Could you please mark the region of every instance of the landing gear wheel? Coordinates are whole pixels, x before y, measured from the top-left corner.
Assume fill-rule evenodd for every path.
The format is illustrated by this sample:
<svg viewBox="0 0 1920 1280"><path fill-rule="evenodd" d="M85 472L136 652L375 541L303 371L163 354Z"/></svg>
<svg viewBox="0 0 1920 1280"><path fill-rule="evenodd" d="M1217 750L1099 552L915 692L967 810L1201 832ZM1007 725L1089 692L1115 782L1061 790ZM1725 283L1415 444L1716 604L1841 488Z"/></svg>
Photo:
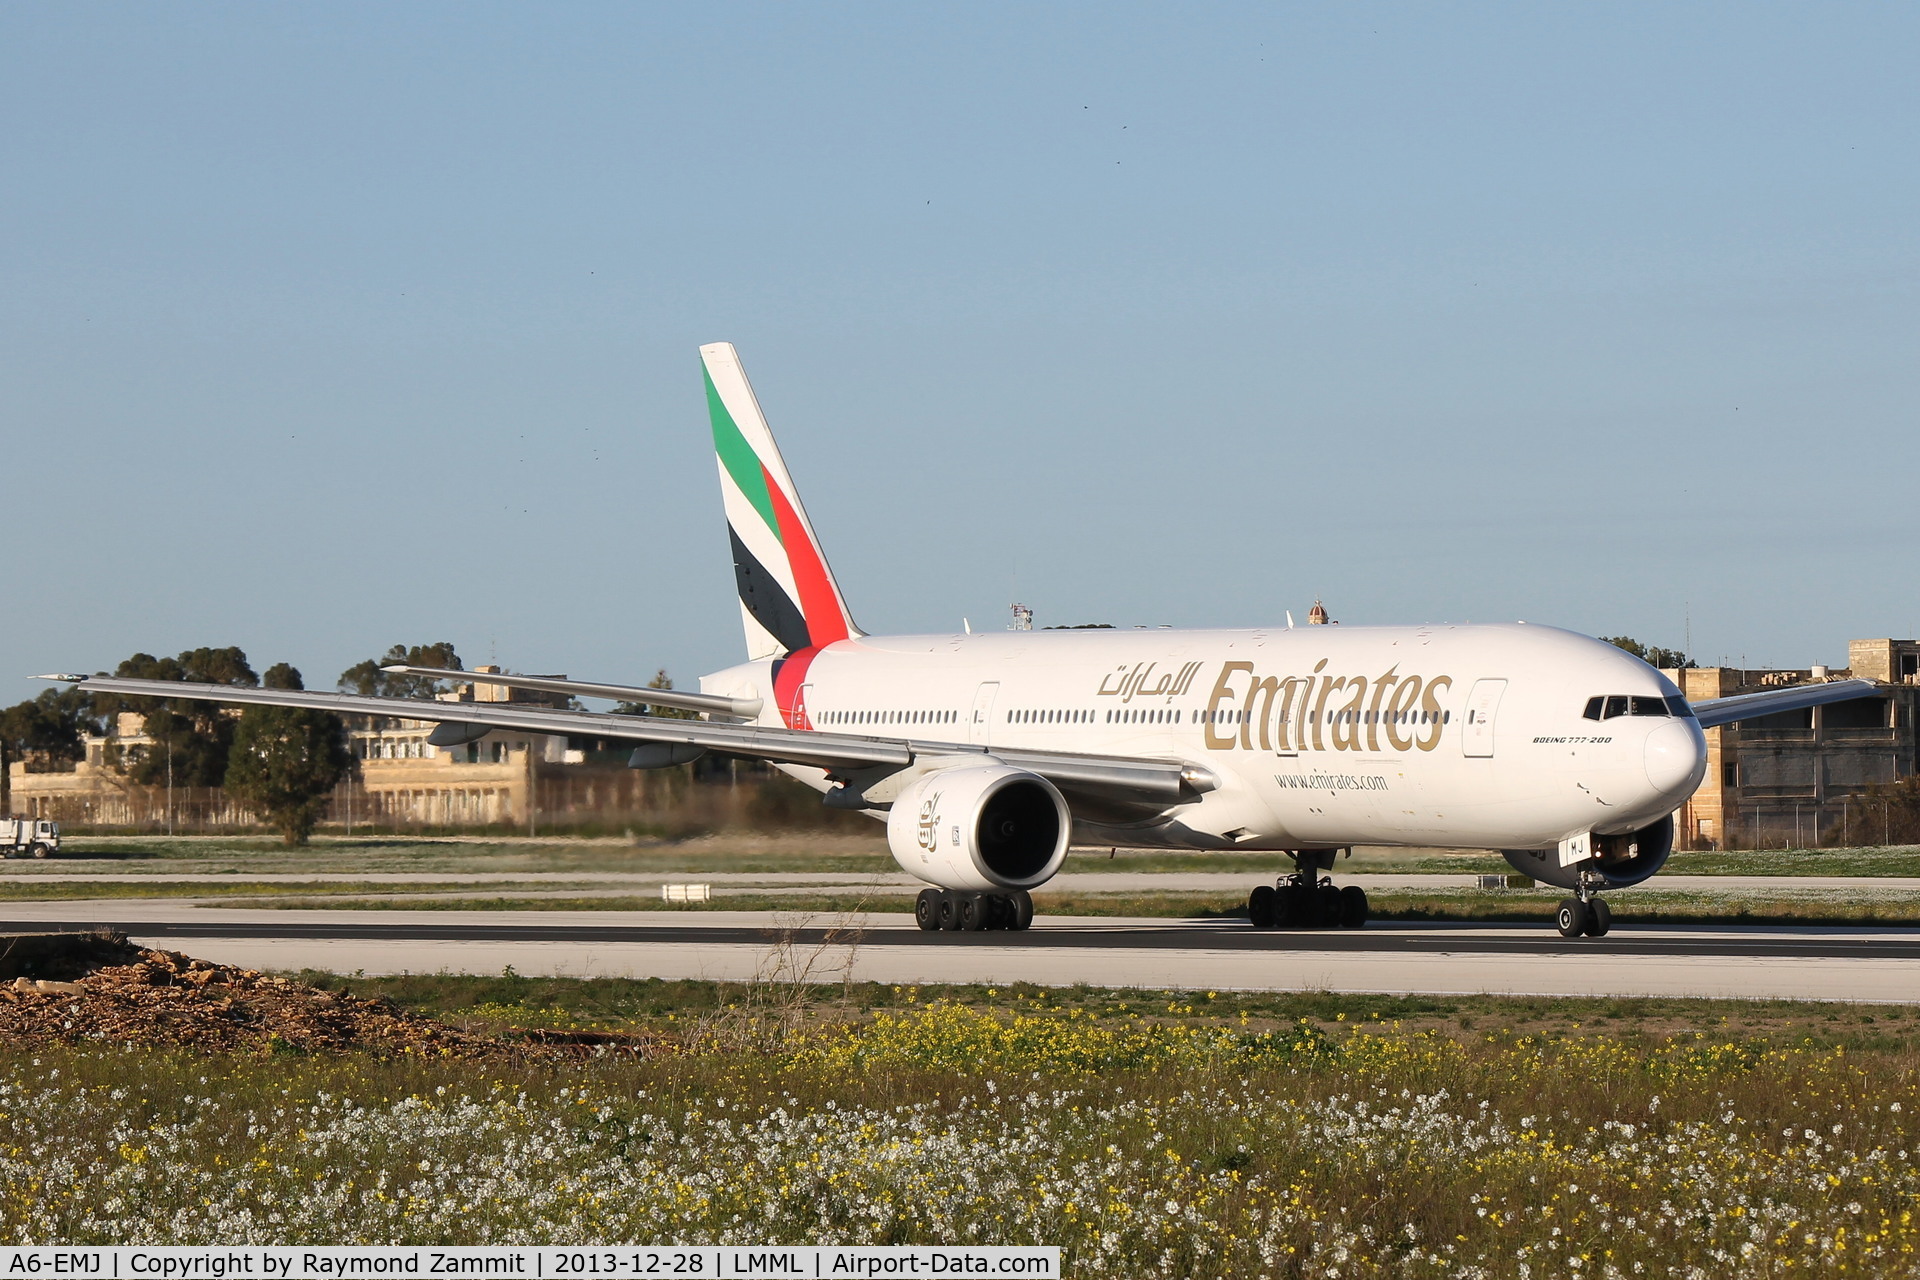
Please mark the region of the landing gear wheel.
<svg viewBox="0 0 1920 1280"><path fill-rule="evenodd" d="M1262 885L1251 890L1248 899L1248 916L1253 927L1257 929L1273 929L1278 922L1279 892L1274 886Z"/></svg>
<svg viewBox="0 0 1920 1280"><path fill-rule="evenodd" d="M1010 896L1012 907L1012 921L1008 927L1016 931L1023 931L1030 928L1034 914L1033 902L1029 893L1024 890L1014 890Z"/></svg>
<svg viewBox="0 0 1920 1280"><path fill-rule="evenodd" d="M1340 889L1340 911L1339 922L1342 928L1361 928L1367 921L1369 913L1369 903L1363 888L1356 885L1347 885Z"/></svg>
<svg viewBox="0 0 1920 1280"><path fill-rule="evenodd" d="M1319 926L1331 926L1343 922L1343 908L1340 890L1331 884L1324 883L1316 887L1312 900L1314 911L1312 923Z"/></svg>
<svg viewBox="0 0 1920 1280"><path fill-rule="evenodd" d="M1566 898L1559 905L1556 917L1556 927L1563 937L1572 938L1581 936L1587 932L1591 914L1587 904L1576 898Z"/></svg>
<svg viewBox="0 0 1920 1280"><path fill-rule="evenodd" d="M1585 928L1586 936L1598 938L1607 935L1611 924L1611 910L1604 901L1597 897L1588 902L1588 918Z"/></svg>
<svg viewBox="0 0 1920 1280"><path fill-rule="evenodd" d="M960 908L960 895L952 891L940 891L937 918L939 929L943 931L957 931L962 928Z"/></svg>
<svg viewBox="0 0 1920 1280"><path fill-rule="evenodd" d="M916 899L914 913L916 924L923 931L934 931L940 928L940 907L941 891L929 888L921 891Z"/></svg>
<svg viewBox="0 0 1920 1280"><path fill-rule="evenodd" d="M987 894L971 893L962 897L959 910L960 928L966 931L984 931L991 926L992 900Z"/></svg>
<svg viewBox="0 0 1920 1280"><path fill-rule="evenodd" d="M1312 888L1296 883L1289 883L1277 889L1275 926L1284 929L1303 928L1311 923Z"/></svg>

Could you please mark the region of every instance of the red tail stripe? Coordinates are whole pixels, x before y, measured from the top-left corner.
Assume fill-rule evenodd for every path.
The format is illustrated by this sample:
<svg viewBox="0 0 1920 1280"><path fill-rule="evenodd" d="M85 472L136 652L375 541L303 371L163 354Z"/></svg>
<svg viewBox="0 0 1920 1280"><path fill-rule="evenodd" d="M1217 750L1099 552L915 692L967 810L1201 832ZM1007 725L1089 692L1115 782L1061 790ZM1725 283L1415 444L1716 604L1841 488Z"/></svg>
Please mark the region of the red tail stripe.
<svg viewBox="0 0 1920 1280"><path fill-rule="evenodd" d="M801 701L801 690L806 682L808 670L818 650L807 648L790 654L774 663L773 674L776 704L781 713L782 723L786 728L810 730L814 727L810 718L810 712Z"/></svg>
<svg viewBox="0 0 1920 1280"><path fill-rule="evenodd" d="M808 534L804 524L780 487L762 465L762 469L779 525L780 536L800 595L799 605L806 622L811 646L818 648L849 637L848 626L824 562Z"/></svg>

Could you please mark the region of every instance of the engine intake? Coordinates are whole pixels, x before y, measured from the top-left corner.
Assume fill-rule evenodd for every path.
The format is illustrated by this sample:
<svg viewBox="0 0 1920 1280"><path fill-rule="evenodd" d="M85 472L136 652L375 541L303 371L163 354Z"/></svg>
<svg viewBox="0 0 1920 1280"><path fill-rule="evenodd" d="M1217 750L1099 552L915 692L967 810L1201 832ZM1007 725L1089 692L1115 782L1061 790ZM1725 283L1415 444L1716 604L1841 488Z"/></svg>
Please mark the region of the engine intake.
<svg viewBox="0 0 1920 1280"><path fill-rule="evenodd" d="M1036 774L1002 765L956 767L931 773L909 785L893 803L888 816L888 841L897 863L909 873L944 888L975 890L1031 889L1056 874L1067 852L1072 819L1064 799L1051 782Z"/></svg>

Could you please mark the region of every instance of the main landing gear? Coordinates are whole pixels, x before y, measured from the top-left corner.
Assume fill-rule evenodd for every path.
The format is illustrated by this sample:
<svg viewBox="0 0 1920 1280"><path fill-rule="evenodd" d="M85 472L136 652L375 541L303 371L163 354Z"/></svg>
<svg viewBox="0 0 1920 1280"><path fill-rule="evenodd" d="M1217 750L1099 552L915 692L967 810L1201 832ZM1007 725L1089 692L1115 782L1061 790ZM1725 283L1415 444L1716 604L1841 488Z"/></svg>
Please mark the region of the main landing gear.
<svg viewBox="0 0 1920 1280"><path fill-rule="evenodd" d="M1030 927L1034 912L1031 896L1024 890L996 893L945 890L929 888L921 891L914 906L917 926L924 931L1026 930Z"/></svg>
<svg viewBox="0 0 1920 1280"><path fill-rule="evenodd" d="M1330 869L1335 850L1301 852L1294 855L1296 871L1273 885L1255 887L1248 897L1248 915L1253 926L1260 929L1329 927L1358 928L1367 922L1369 911L1367 895L1357 884L1337 888L1329 877L1321 875L1322 870Z"/></svg>

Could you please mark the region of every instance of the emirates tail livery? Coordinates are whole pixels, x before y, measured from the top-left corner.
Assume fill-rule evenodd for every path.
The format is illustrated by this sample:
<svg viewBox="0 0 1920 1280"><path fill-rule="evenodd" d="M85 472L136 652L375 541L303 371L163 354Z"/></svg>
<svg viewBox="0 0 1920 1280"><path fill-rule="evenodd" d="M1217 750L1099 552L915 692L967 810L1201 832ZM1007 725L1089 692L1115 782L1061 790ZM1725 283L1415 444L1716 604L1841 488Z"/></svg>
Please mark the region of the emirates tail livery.
<svg viewBox="0 0 1920 1280"><path fill-rule="evenodd" d="M487 673L476 681L695 710L698 720L95 677L61 677L104 692L304 707L441 722L430 741L450 747L499 728L633 741L635 768L685 763L708 751L765 759L824 794L825 803L882 819L898 865L929 884L915 906L922 929L1025 929L1033 919L1030 892L1057 874L1072 844L1283 852L1296 871L1249 894L1255 927L1360 926L1368 915L1364 891L1326 878L1337 852L1354 845L1497 848L1520 873L1571 890L1557 918L1563 935L1603 935L1611 918L1599 892L1638 884L1661 870L1674 843L1674 814L1700 782L1707 762L1702 727L1868 694L1868 681L1839 682L1690 704L1658 671L1612 644L1538 625L1095 630L870 636L856 626L732 345L702 347L705 387L745 633L747 661L702 678L700 694Z"/></svg>

